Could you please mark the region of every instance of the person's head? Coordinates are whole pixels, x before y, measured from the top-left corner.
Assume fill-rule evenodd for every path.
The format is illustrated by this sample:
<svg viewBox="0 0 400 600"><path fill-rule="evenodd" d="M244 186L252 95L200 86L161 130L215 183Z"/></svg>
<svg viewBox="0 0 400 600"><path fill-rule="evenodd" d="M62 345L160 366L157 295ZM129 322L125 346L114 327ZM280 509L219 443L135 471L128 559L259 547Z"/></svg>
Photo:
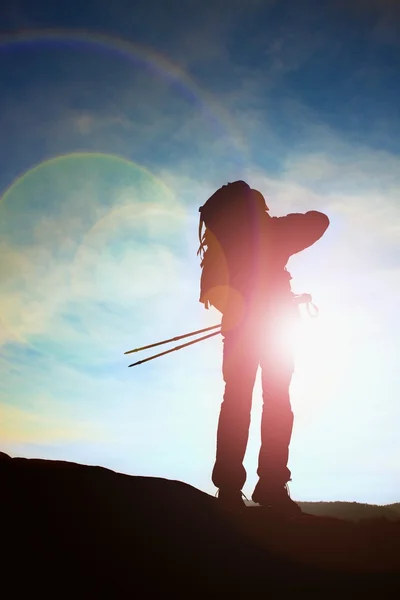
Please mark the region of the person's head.
<svg viewBox="0 0 400 600"><path fill-rule="evenodd" d="M252 200L256 209L257 212L268 212L269 208L266 203L265 199L261 192L255 189L251 188Z"/></svg>

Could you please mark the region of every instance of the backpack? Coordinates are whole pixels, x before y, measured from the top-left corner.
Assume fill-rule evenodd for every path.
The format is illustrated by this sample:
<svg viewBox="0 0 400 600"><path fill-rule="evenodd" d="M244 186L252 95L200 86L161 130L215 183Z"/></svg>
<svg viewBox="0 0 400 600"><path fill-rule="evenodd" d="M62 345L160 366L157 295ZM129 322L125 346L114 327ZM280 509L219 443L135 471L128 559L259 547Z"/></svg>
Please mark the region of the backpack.
<svg viewBox="0 0 400 600"><path fill-rule="evenodd" d="M226 306L227 300L227 294L233 292L232 281L233 276L240 268L245 269L246 264L243 258L243 248L251 247L252 229L252 222L259 216L260 211L265 212L268 208L261 193L252 189L245 181L238 181L222 186L199 209L200 214L199 225L199 240L200 244L197 254L201 256L200 300L207 310L211 304L223 313L222 307Z"/></svg>

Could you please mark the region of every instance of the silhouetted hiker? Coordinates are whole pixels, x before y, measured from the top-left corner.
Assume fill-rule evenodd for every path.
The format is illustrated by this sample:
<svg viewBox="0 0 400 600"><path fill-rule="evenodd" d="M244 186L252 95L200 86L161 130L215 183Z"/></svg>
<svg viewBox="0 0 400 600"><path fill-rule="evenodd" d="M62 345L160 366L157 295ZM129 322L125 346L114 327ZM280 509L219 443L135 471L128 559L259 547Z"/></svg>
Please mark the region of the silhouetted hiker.
<svg viewBox="0 0 400 600"><path fill-rule="evenodd" d="M257 472L259 479L252 496L253 501L288 516L301 513L301 509L289 496L287 484L291 479L291 473L287 466L293 419L288 388L295 367L290 344L285 344L284 328L299 317L297 303L289 285L291 277L286 267L289 257L315 243L325 233L330 221L325 214L315 211L278 217L270 217L263 195L240 180L218 189L200 209L199 235L202 272L200 300L207 308L213 304L222 314L224 396L218 422L216 460L211 479L219 490L218 497L221 504L229 508L243 509L242 489L246 479L246 472L243 464L248 438L253 389L259 364L262 370L263 407L261 429L261 444ZM207 227L203 236L203 223Z"/></svg>

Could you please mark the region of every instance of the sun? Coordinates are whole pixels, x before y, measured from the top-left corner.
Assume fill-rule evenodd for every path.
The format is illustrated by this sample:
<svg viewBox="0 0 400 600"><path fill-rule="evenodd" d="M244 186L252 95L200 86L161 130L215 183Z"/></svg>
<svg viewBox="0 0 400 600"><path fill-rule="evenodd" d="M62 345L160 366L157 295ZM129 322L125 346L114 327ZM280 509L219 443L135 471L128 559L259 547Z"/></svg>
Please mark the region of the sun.
<svg viewBox="0 0 400 600"><path fill-rule="evenodd" d="M341 313L333 306L326 305L316 318L310 318L305 310L301 310L301 317L296 327L291 329L287 324L287 334L291 340L294 357L294 373L291 385L291 398L297 410L305 415L314 415L324 409L325 404L337 394L339 390L346 386L351 378L350 368L354 361L354 348L353 341L355 330L351 313Z"/></svg>

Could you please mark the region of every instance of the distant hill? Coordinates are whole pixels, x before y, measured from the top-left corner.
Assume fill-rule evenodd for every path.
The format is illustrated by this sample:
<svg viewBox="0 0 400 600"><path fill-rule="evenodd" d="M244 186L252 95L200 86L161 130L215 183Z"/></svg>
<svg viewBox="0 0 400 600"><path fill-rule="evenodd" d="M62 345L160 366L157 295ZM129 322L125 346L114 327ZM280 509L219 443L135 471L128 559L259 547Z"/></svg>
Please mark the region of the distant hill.
<svg viewBox="0 0 400 600"><path fill-rule="evenodd" d="M223 511L215 498L184 483L160 478L127 476L107 469L60 461L12 458L0 453L1 580L4 597L77 598L230 598L240 598L257 595L273 598L355 598L364 597L395 598L400 584L400 522L372 518L358 523L336 518L305 515L291 521L274 520L262 509L254 507L236 515Z"/></svg>
<svg viewBox="0 0 400 600"><path fill-rule="evenodd" d="M354 502L345 502L336 501L332 502L297 502L305 513L317 516L333 517L356 522L366 519L386 519L390 521L400 521L400 503L388 505L373 505ZM252 502L246 504L251 508L258 506Z"/></svg>
<svg viewBox="0 0 400 600"><path fill-rule="evenodd" d="M352 521L359 521L365 519L386 519L390 521L400 521L400 511L399 504L385 505L373 505L354 502L298 502L304 512L315 515L330 516Z"/></svg>

